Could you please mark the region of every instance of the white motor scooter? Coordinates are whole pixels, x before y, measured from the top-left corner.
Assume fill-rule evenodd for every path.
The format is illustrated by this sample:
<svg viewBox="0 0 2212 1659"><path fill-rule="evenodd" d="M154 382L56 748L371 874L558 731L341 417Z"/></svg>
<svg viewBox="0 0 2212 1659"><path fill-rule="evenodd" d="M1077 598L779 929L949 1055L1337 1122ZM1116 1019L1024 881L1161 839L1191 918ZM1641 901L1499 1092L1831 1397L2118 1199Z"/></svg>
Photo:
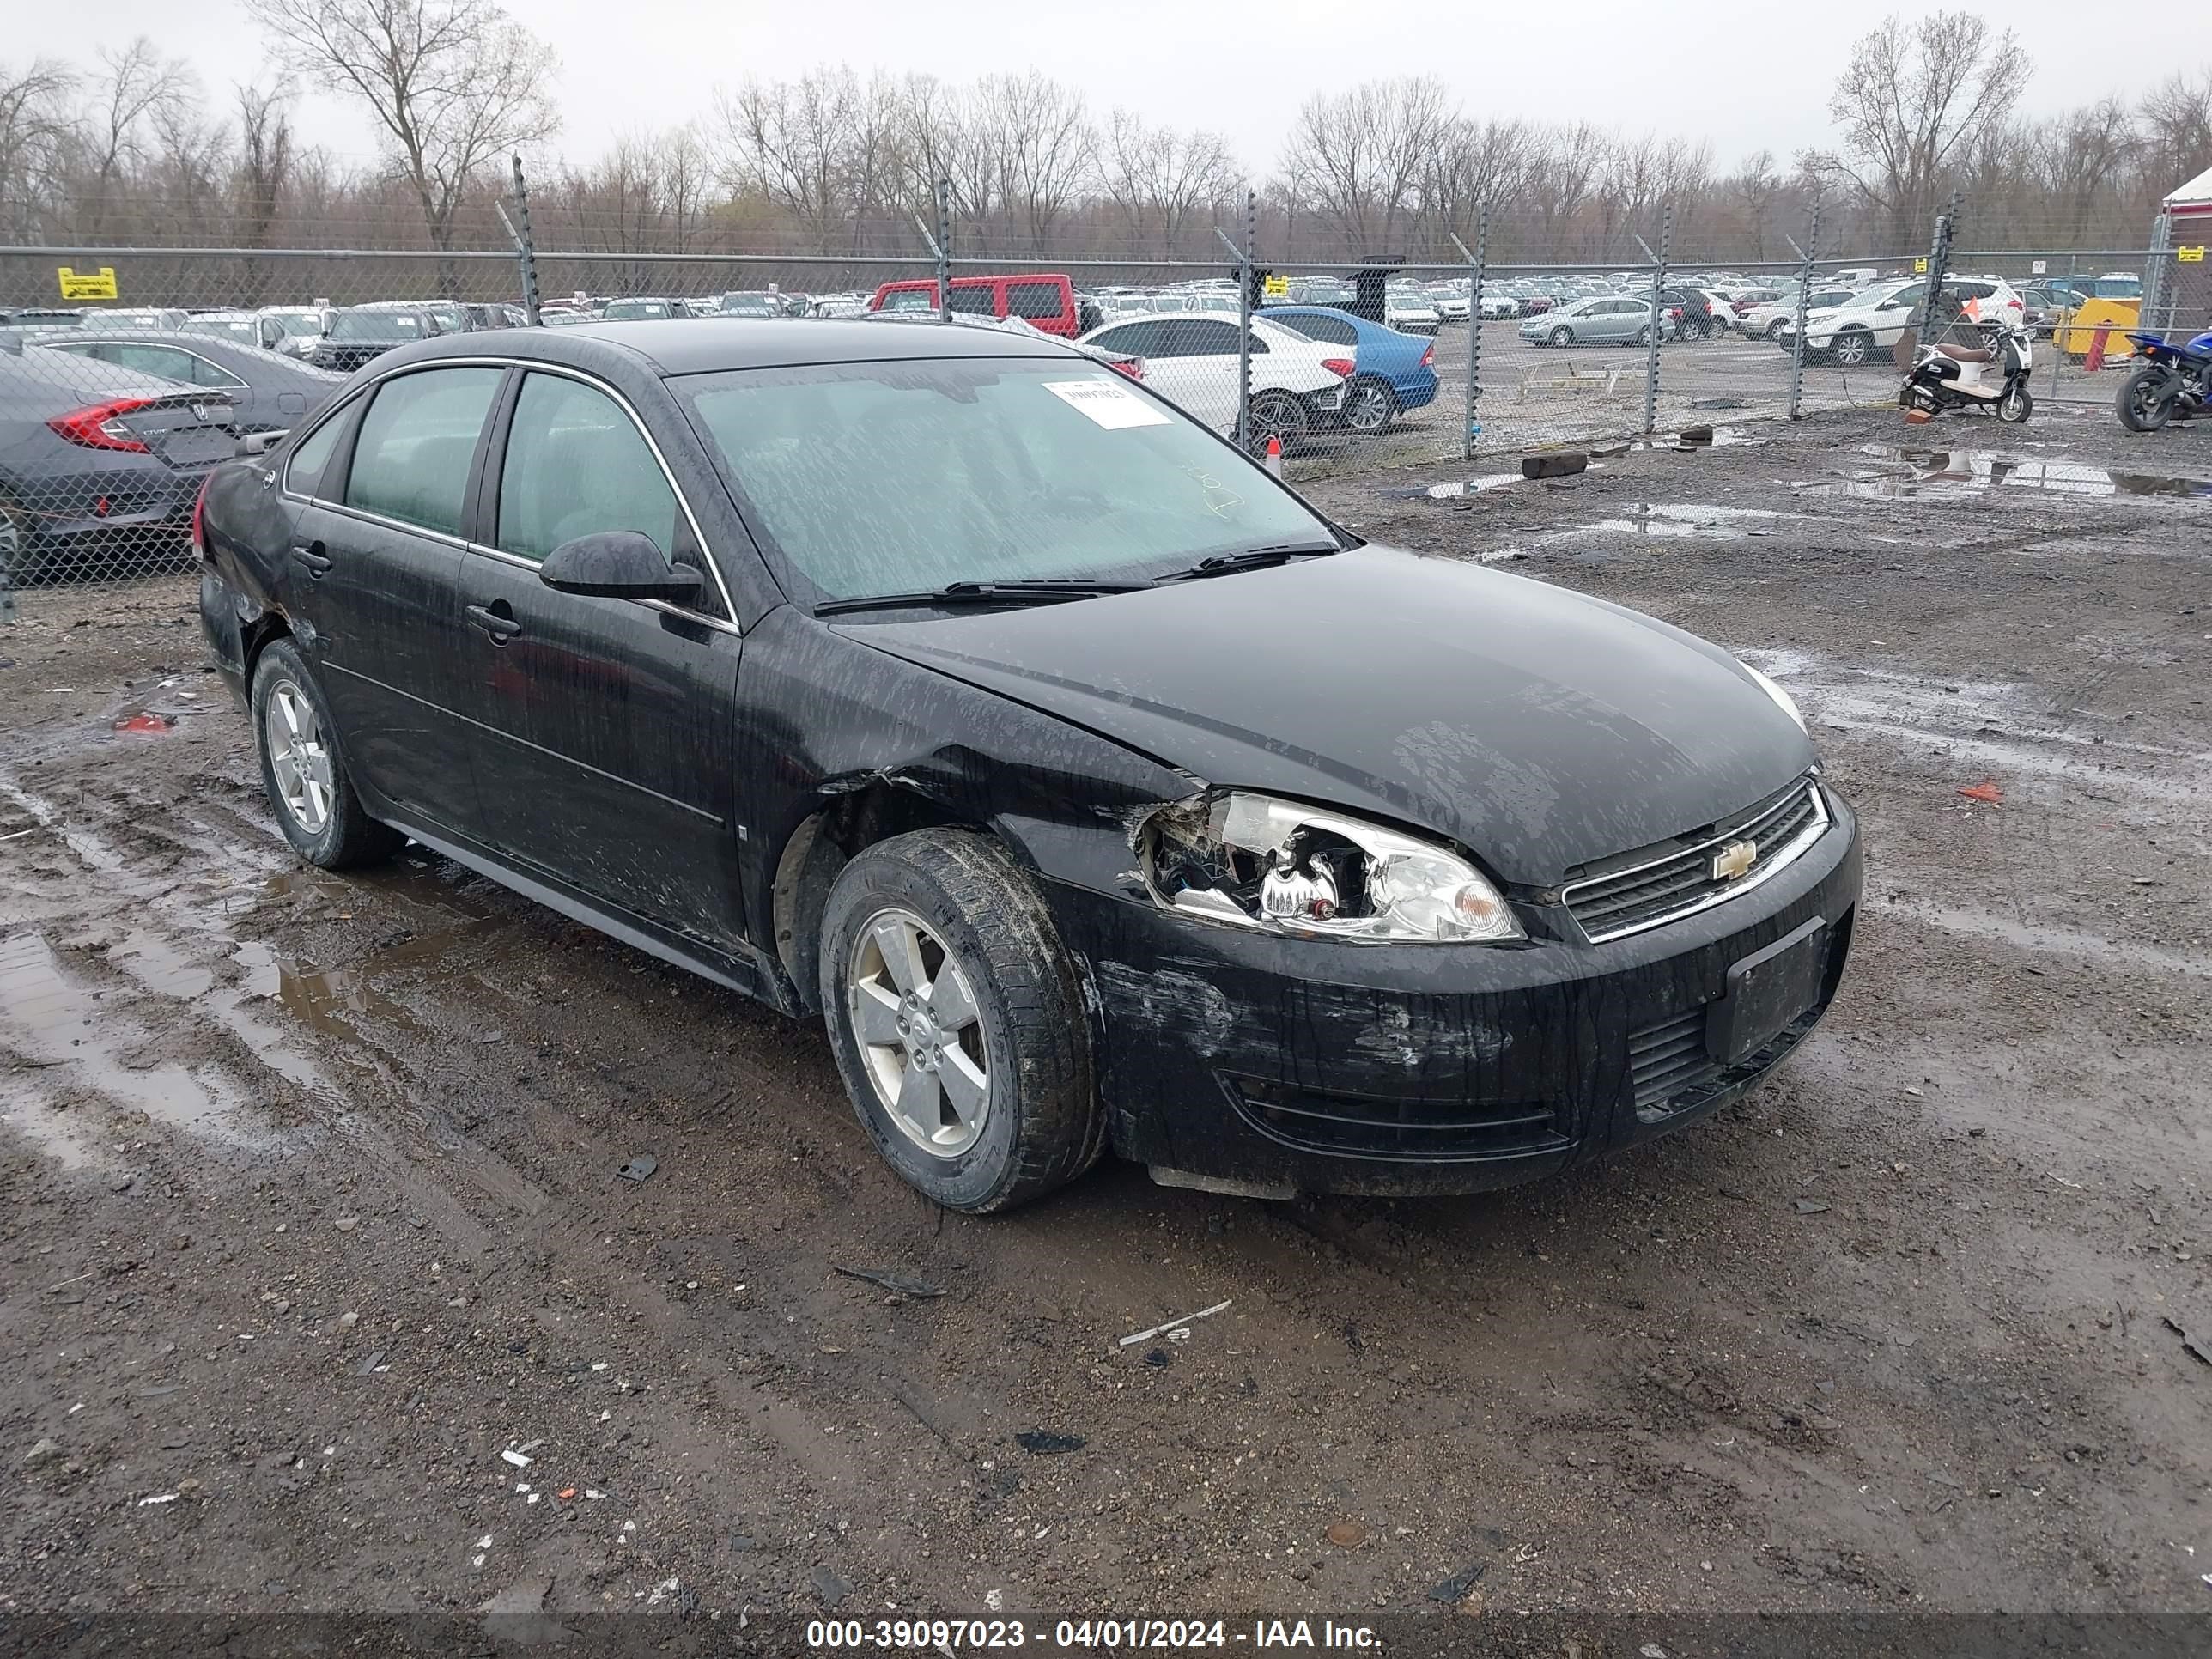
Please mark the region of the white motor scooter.
<svg viewBox="0 0 2212 1659"><path fill-rule="evenodd" d="M2024 423L2031 417L2033 405L2027 385L2033 365L2032 343L2025 330L2002 325L1984 325L1981 331L1987 344L1978 348L1922 343L1917 346L1899 395L1908 423L1929 423L1941 412L1972 408L1995 413L2006 422Z"/></svg>

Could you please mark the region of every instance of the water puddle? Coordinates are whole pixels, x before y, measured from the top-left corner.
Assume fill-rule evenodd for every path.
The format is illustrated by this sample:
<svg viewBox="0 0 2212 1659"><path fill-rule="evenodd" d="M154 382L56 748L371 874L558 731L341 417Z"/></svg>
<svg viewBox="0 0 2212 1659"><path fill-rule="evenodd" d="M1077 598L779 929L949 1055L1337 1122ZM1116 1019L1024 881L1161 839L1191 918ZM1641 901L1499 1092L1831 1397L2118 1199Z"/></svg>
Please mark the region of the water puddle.
<svg viewBox="0 0 2212 1659"><path fill-rule="evenodd" d="M1887 499L2017 490L2076 497L2160 496L2212 498L2212 480L2112 471L2060 459L2050 460L1968 448L1922 449L1871 444L1862 447L1870 464L1814 480L1793 482L1792 488L1802 494Z"/></svg>
<svg viewBox="0 0 2212 1659"><path fill-rule="evenodd" d="M344 1046L363 1042L362 1023L371 1019L413 1036L427 1036L405 1007L374 987L374 975L404 964L410 953L419 963L429 963L450 939L440 939L430 949L412 952L404 945L378 953L362 966L319 969L300 963L264 941L240 943L233 957L246 971L244 991L248 999L266 999L318 1034Z"/></svg>
<svg viewBox="0 0 2212 1659"><path fill-rule="evenodd" d="M245 1129L236 1121L246 1105L234 1085L212 1066L141 1059L155 1041L125 1028L116 1013L101 1009L101 999L71 979L45 934L32 931L0 941L0 1040L10 1052L12 1072L33 1074L48 1095L76 1089L92 1090L157 1122L252 1146L267 1146L272 1138ZM55 1116L51 1110L26 1115L35 1133L38 1118Z"/></svg>
<svg viewBox="0 0 2212 1659"><path fill-rule="evenodd" d="M1535 539L1547 543L1567 541L1594 534L1624 534L1655 538L1681 538L1729 540L1772 534L1772 523L1784 515L1770 509L1698 504L1638 503L1632 506L1627 515L1594 521L1547 534Z"/></svg>

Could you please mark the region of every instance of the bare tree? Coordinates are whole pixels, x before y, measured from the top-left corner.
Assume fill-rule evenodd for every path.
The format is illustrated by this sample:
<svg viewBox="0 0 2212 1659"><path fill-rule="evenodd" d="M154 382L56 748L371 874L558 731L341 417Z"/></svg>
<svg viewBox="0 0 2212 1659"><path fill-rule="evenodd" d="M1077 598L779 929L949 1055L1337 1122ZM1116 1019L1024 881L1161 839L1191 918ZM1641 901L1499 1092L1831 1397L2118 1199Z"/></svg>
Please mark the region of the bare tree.
<svg viewBox="0 0 2212 1659"><path fill-rule="evenodd" d="M505 152L549 137L560 125L549 87L557 66L554 52L489 0L245 0L248 16L276 43L277 61L363 103L377 119L400 179L416 200L431 243L441 252L453 249L459 210L481 173ZM449 293L457 277L449 263L443 274Z"/></svg>
<svg viewBox="0 0 2212 1659"><path fill-rule="evenodd" d="M95 239L105 231L116 193L125 175L145 162L156 119L198 101L197 84L182 60L163 58L149 38L140 35L121 48L102 47L96 56L100 66L92 79L93 102L79 125L79 143L89 178L82 196L88 228Z"/></svg>
<svg viewBox="0 0 2212 1659"><path fill-rule="evenodd" d="M2150 166L2154 169L2154 177L2166 181L2159 187L2160 195L2212 167L2212 70L2191 77L2176 73L2158 86L2143 100L2142 112Z"/></svg>
<svg viewBox="0 0 2212 1659"><path fill-rule="evenodd" d="M237 87L238 139L234 185L233 237L237 245L250 249L266 248L289 181L293 158L293 137L284 93L243 84ZM242 304L258 305L266 285L265 262L249 258L246 264Z"/></svg>
<svg viewBox="0 0 2212 1659"><path fill-rule="evenodd" d="M1158 257L1172 258L1194 216L1230 199L1236 193L1241 177L1225 142L1217 134L1201 131L1183 133L1165 125L1149 125L1134 113L1116 108L1097 138L1094 169L1101 191L1124 219L1133 249L1144 246L1149 226Z"/></svg>
<svg viewBox="0 0 2212 1659"><path fill-rule="evenodd" d="M1567 246L1564 234L1589 201L1606 162L1612 140L1591 123L1582 122L1547 132L1534 150L1528 167L1528 191L1539 216L1541 246L1547 258L1560 258L1577 251Z"/></svg>
<svg viewBox="0 0 2212 1659"><path fill-rule="evenodd" d="M1362 84L1344 94L1318 94L1306 100L1297 118L1280 166L1303 180L1309 210L1334 227L1350 253L1398 252L1401 234L1416 210L1417 190L1454 116L1443 83L1431 76Z"/></svg>
<svg viewBox="0 0 2212 1659"><path fill-rule="evenodd" d="M66 65L41 58L18 72L0 65L0 240L23 241L35 239L39 223L60 190L59 173L69 127L66 104L79 79Z"/></svg>
<svg viewBox="0 0 2212 1659"><path fill-rule="evenodd" d="M2009 31L1996 35L1984 18L1966 12L1938 12L1910 24L1894 15L1857 41L1832 97L1829 111L1841 134L1842 149L1814 158L1823 177L1856 194L1871 210L1893 249L1917 245L1930 226L1938 198L1984 131L2008 117L2028 76L2029 59Z"/></svg>
<svg viewBox="0 0 2212 1659"><path fill-rule="evenodd" d="M979 124L1000 167L999 192L1009 235L1025 239L1029 251L1042 251L1057 223L1090 185L1094 145L1085 101L1080 93L1036 73L985 76L975 86L975 107Z"/></svg>

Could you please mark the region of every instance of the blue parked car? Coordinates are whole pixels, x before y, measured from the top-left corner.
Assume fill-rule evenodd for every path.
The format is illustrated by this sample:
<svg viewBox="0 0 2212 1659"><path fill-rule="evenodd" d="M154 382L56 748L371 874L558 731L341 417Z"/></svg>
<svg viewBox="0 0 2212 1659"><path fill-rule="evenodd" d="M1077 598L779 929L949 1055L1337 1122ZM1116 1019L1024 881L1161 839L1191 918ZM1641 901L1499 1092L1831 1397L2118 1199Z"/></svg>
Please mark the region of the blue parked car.
<svg viewBox="0 0 2212 1659"><path fill-rule="evenodd" d="M1405 334L1332 307L1267 306L1262 314L1318 342L1352 347L1354 367L1337 420L1358 433L1380 433L1400 411L1423 407L1434 400L1437 387L1432 339Z"/></svg>

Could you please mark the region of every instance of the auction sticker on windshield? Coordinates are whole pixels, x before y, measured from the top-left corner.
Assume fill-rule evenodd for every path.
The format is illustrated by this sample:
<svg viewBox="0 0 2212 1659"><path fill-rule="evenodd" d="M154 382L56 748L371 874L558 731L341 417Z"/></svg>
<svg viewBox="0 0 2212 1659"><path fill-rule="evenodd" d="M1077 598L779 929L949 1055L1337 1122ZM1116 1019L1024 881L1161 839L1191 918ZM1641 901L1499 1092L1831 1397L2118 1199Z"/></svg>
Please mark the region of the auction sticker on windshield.
<svg viewBox="0 0 2212 1659"><path fill-rule="evenodd" d="M1104 428L1115 429L1170 423L1170 416L1127 390L1103 380L1040 383L1048 391Z"/></svg>

